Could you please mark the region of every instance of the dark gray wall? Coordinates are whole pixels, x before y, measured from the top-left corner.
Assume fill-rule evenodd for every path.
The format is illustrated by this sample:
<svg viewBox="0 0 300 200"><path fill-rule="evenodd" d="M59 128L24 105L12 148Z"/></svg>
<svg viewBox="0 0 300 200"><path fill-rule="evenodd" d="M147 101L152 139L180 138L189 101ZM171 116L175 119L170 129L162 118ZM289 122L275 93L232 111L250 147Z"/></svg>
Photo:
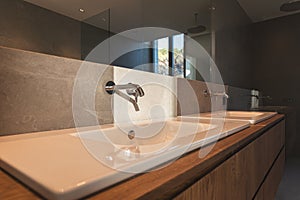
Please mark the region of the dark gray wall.
<svg viewBox="0 0 300 200"><path fill-rule="evenodd" d="M81 58L80 51L81 47L80 43L81 35L81 24L80 22L56 13L25 2L21 0L0 0L0 6L1 10L0 17L0 46L4 46L48 54L61 56L80 59Z"/></svg>
<svg viewBox="0 0 300 200"><path fill-rule="evenodd" d="M109 32L91 25L85 23L81 23L81 59L84 60L93 49L103 41L110 37L110 33Z"/></svg>
<svg viewBox="0 0 300 200"><path fill-rule="evenodd" d="M297 130L300 131L300 121L299 117L300 111L300 34L300 14L296 14L254 24L253 26L254 64L255 68L253 68L255 73L254 80L254 86L260 90L266 95L272 96L272 100L268 100L264 101L264 105L277 105L293 107L297 115ZM293 137L288 139L293 142L298 154L300 155L300 135L296 133Z"/></svg>
<svg viewBox="0 0 300 200"><path fill-rule="evenodd" d="M272 105L286 105L300 107L300 92L296 92L300 90L300 58L299 60L300 52L300 14L289 16L254 24L253 27L254 32L253 32L255 40L253 42L255 48L253 53L254 53L255 70L254 85L258 88L262 90L265 94L273 97L273 101L265 102Z"/></svg>
<svg viewBox="0 0 300 200"><path fill-rule="evenodd" d="M0 7L3 8L0 14L0 46L8 47L42 53L59 56L84 60L89 53L98 45L113 34L107 31L88 24L83 22L78 21L65 16L20 0L0 0ZM151 59L150 51L148 50L137 52L133 52L125 55L112 64L132 68L141 63L149 63L149 59ZM101 63L109 63L105 60L101 59ZM109 47L107 45L107 56L108 58ZM98 60L90 60L96 62Z"/></svg>
<svg viewBox="0 0 300 200"><path fill-rule="evenodd" d="M238 87L252 88L252 71L251 56L252 50L250 45L252 40L251 29L251 23L252 23L250 19L241 7L236 0L213 0L213 4L216 9L213 13L212 20L213 24L213 28L215 31L215 61L219 69L225 84Z"/></svg>

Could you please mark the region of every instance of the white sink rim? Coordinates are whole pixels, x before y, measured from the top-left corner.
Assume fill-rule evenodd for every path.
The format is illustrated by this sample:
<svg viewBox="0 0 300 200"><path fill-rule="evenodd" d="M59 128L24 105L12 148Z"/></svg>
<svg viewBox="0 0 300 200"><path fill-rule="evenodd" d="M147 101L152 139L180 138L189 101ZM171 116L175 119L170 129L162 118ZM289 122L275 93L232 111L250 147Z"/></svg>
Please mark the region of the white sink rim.
<svg viewBox="0 0 300 200"><path fill-rule="evenodd" d="M278 112L274 112L254 111L223 111L221 112L207 113L203 113L190 115L180 116L182 118L209 118L207 119L216 118L221 118L234 120L245 121L249 121L252 125L259 123L268 119L276 115L277 113Z"/></svg>
<svg viewBox="0 0 300 200"><path fill-rule="evenodd" d="M31 177L31 171L24 171L24 168L18 168L18 162L15 161L14 157L10 158L8 153L3 152L2 144L7 144L8 147L10 143L15 143L15 145L33 140L41 138L47 139L51 138L54 140L56 136L45 136L43 137L38 137L26 139L22 139L13 141L8 141L0 142L0 167L14 176L39 193L43 196L50 199L68 199L81 198L94 192L98 191L123 180L124 180L136 174L129 174L111 170L111 173L103 177L89 177L84 184L62 188L58 186L52 188L47 185L47 181L41 183L40 176L38 180ZM170 151L162 154L157 158L154 157L140 164L142 165L147 164L149 169L159 165L170 160L177 158L177 154L181 149L186 147L179 147L174 149L174 152ZM196 141L191 144L188 148L188 152L196 149L203 145L206 145L210 143L234 133L235 132L229 129L225 130L218 135L212 136L202 141ZM243 122L235 122L240 125L236 131L239 131L248 127L249 127L249 123ZM57 137L63 137L70 134L70 133L63 135L57 135ZM43 167L43 163L40 162L39 166ZM1 156L5 154L5 158ZM26 158L23 159L27 162ZM63 154L65 152L60 152Z"/></svg>

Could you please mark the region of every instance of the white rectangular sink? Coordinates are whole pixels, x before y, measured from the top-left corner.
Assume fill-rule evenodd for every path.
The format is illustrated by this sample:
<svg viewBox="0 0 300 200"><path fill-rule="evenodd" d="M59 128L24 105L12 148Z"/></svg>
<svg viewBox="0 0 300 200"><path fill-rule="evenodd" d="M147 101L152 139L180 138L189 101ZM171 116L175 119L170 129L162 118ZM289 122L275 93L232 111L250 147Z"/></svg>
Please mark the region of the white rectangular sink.
<svg viewBox="0 0 300 200"><path fill-rule="evenodd" d="M182 116L184 118L222 118L239 120L244 121L248 121L252 124L256 124L272 117L278 113L276 112L260 112L240 111L221 111L223 112L204 113L196 114L192 115Z"/></svg>
<svg viewBox="0 0 300 200"><path fill-rule="evenodd" d="M125 124L121 125L122 130L116 126L99 130L95 130L62 134L57 134L33 137L15 136L10 136L9 140L5 141L5 139L0 140L0 167L24 183L47 199L78 199L135 175L136 174L127 172L144 172L178 157L185 153L222 138L248 127L250 123L238 121L226 121L223 127L216 123L212 124L208 119L195 122L193 119L188 119L184 122L173 120L161 122L139 122L137 127ZM135 137L132 141L128 137L128 131L135 131Z"/></svg>

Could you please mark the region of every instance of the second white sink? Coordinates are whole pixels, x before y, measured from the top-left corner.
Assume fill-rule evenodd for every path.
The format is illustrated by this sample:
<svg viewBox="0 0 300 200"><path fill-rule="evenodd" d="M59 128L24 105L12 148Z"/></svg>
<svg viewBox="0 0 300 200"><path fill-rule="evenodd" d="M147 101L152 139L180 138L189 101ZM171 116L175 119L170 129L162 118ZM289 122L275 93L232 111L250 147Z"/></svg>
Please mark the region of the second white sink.
<svg viewBox="0 0 300 200"><path fill-rule="evenodd" d="M182 118L222 118L239 120L244 121L248 121L252 124L256 124L272 117L278 113L276 112L259 112L239 111L221 111L223 112L204 113L196 114L192 115L182 116Z"/></svg>

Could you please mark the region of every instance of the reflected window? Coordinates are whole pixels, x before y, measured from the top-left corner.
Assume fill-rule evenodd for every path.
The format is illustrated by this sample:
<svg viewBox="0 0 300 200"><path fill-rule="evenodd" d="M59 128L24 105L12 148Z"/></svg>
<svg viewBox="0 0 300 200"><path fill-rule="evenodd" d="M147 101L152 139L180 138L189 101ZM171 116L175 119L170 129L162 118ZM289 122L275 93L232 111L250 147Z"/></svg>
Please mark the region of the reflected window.
<svg viewBox="0 0 300 200"><path fill-rule="evenodd" d="M162 38L155 41L154 42L154 54L153 59L154 57L155 70L153 70L157 73L167 75L172 75L178 77L185 77L185 72L184 45L184 34L180 34L174 36Z"/></svg>
<svg viewBox="0 0 300 200"><path fill-rule="evenodd" d="M177 77L184 77L184 34L180 34L172 37L173 47L173 63L172 67L173 71L173 75Z"/></svg>
<svg viewBox="0 0 300 200"><path fill-rule="evenodd" d="M167 36L166 38L162 38L155 41L154 44L155 45L154 52L154 56L155 62L154 60L155 66L155 72L161 74L165 75L169 75L169 39Z"/></svg>

